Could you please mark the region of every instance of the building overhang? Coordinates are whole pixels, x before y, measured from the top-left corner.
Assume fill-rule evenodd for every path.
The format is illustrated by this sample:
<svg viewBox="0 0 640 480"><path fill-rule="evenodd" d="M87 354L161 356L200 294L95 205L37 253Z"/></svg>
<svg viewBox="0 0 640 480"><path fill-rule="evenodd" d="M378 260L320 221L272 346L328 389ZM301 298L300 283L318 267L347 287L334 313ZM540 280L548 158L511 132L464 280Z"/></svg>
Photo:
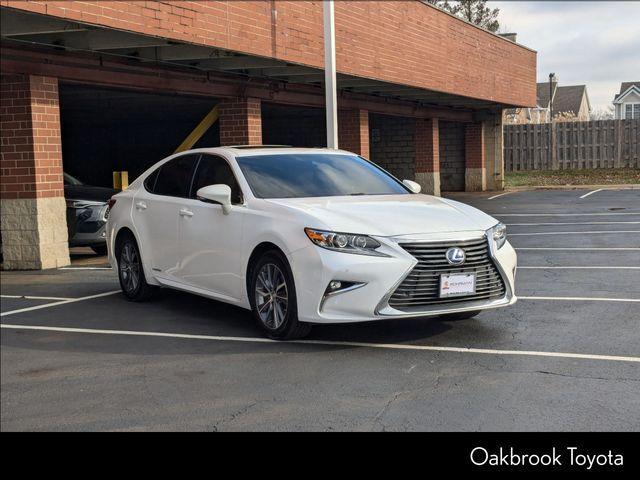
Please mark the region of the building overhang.
<svg viewBox="0 0 640 480"><path fill-rule="evenodd" d="M247 85L268 83L276 86L280 91L290 89L294 86L320 89L324 87L324 73L322 69L281 60L169 39L80 22L3 7L1 21L3 47L14 50L27 49L54 52L77 56L88 55L105 62L137 64L143 67L161 66L170 69L178 69L206 75L223 75L227 79L235 78ZM337 78L338 89L342 98L365 96L384 103L398 102L403 105L412 105L418 108L445 109L452 112L489 111L495 112L515 106L394 83L377 79L338 73Z"/></svg>

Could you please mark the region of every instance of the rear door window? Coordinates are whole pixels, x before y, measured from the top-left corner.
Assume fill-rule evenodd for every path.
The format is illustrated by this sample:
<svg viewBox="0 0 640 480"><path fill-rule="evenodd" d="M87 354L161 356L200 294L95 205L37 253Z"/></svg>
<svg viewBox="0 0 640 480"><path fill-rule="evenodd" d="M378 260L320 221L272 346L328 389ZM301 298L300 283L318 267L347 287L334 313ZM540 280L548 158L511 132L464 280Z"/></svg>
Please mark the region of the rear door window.
<svg viewBox="0 0 640 480"><path fill-rule="evenodd" d="M154 194L168 196L184 198L188 198L194 169L199 155L186 155L174 159L162 165L159 170L153 191Z"/></svg>

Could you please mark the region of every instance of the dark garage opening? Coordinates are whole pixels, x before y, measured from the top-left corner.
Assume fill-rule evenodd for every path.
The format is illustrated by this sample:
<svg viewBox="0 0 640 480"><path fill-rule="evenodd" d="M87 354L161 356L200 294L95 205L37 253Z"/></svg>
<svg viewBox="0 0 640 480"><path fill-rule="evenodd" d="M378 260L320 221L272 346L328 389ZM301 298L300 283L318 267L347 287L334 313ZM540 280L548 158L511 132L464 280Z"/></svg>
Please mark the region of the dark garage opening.
<svg viewBox="0 0 640 480"><path fill-rule="evenodd" d="M64 171L87 184L108 187L112 187L114 171L128 171L130 183L150 166L172 153L211 110L218 103L218 99L175 95L168 95L82 85L60 84L60 104ZM192 148L219 146L219 129L217 121Z"/></svg>
<svg viewBox="0 0 640 480"><path fill-rule="evenodd" d="M296 147L326 147L326 121L324 109L318 108L293 106L262 103L262 124L263 144L272 145L286 145Z"/></svg>
<svg viewBox="0 0 640 480"><path fill-rule="evenodd" d="M439 121L439 143L440 171L441 191L465 191L465 124L456 122Z"/></svg>

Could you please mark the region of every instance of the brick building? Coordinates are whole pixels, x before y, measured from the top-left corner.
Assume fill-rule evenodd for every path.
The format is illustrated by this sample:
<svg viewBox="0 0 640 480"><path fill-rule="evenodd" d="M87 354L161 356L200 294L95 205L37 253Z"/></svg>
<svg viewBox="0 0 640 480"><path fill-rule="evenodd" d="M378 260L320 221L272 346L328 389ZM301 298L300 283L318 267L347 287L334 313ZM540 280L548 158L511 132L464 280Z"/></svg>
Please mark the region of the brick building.
<svg viewBox="0 0 640 480"><path fill-rule="evenodd" d="M128 170L130 179L172 152L216 104L220 117L195 146L270 143L300 146L325 146L322 3L313 1L29 1L0 0L2 27L1 63L2 235L5 268L50 268L68 263L62 169L90 184L110 186L113 171ZM509 40L492 34L419 1L335 2L340 147L366 156L399 177L417 180L428 193L440 194L440 190L502 189L502 111L507 108L536 106L536 53Z"/></svg>

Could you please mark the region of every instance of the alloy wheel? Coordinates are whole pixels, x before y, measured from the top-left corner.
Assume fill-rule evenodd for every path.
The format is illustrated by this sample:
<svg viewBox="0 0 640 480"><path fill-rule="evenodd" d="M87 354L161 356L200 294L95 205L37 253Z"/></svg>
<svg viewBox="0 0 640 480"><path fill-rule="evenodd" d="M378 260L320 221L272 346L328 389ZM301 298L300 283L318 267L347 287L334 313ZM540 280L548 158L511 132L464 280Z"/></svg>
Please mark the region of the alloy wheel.
<svg viewBox="0 0 640 480"><path fill-rule="evenodd" d="M138 255L135 246L130 242L126 242L123 246L120 258L119 266L122 282L127 292L135 292L138 287L140 280L140 267L138 259Z"/></svg>
<svg viewBox="0 0 640 480"><path fill-rule="evenodd" d="M255 287L255 299L257 311L261 321L268 328L272 330L278 329L284 322L287 314L288 304L288 291L285 276L278 266L272 263L268 263L263 265L257 275Z"/></svg>

